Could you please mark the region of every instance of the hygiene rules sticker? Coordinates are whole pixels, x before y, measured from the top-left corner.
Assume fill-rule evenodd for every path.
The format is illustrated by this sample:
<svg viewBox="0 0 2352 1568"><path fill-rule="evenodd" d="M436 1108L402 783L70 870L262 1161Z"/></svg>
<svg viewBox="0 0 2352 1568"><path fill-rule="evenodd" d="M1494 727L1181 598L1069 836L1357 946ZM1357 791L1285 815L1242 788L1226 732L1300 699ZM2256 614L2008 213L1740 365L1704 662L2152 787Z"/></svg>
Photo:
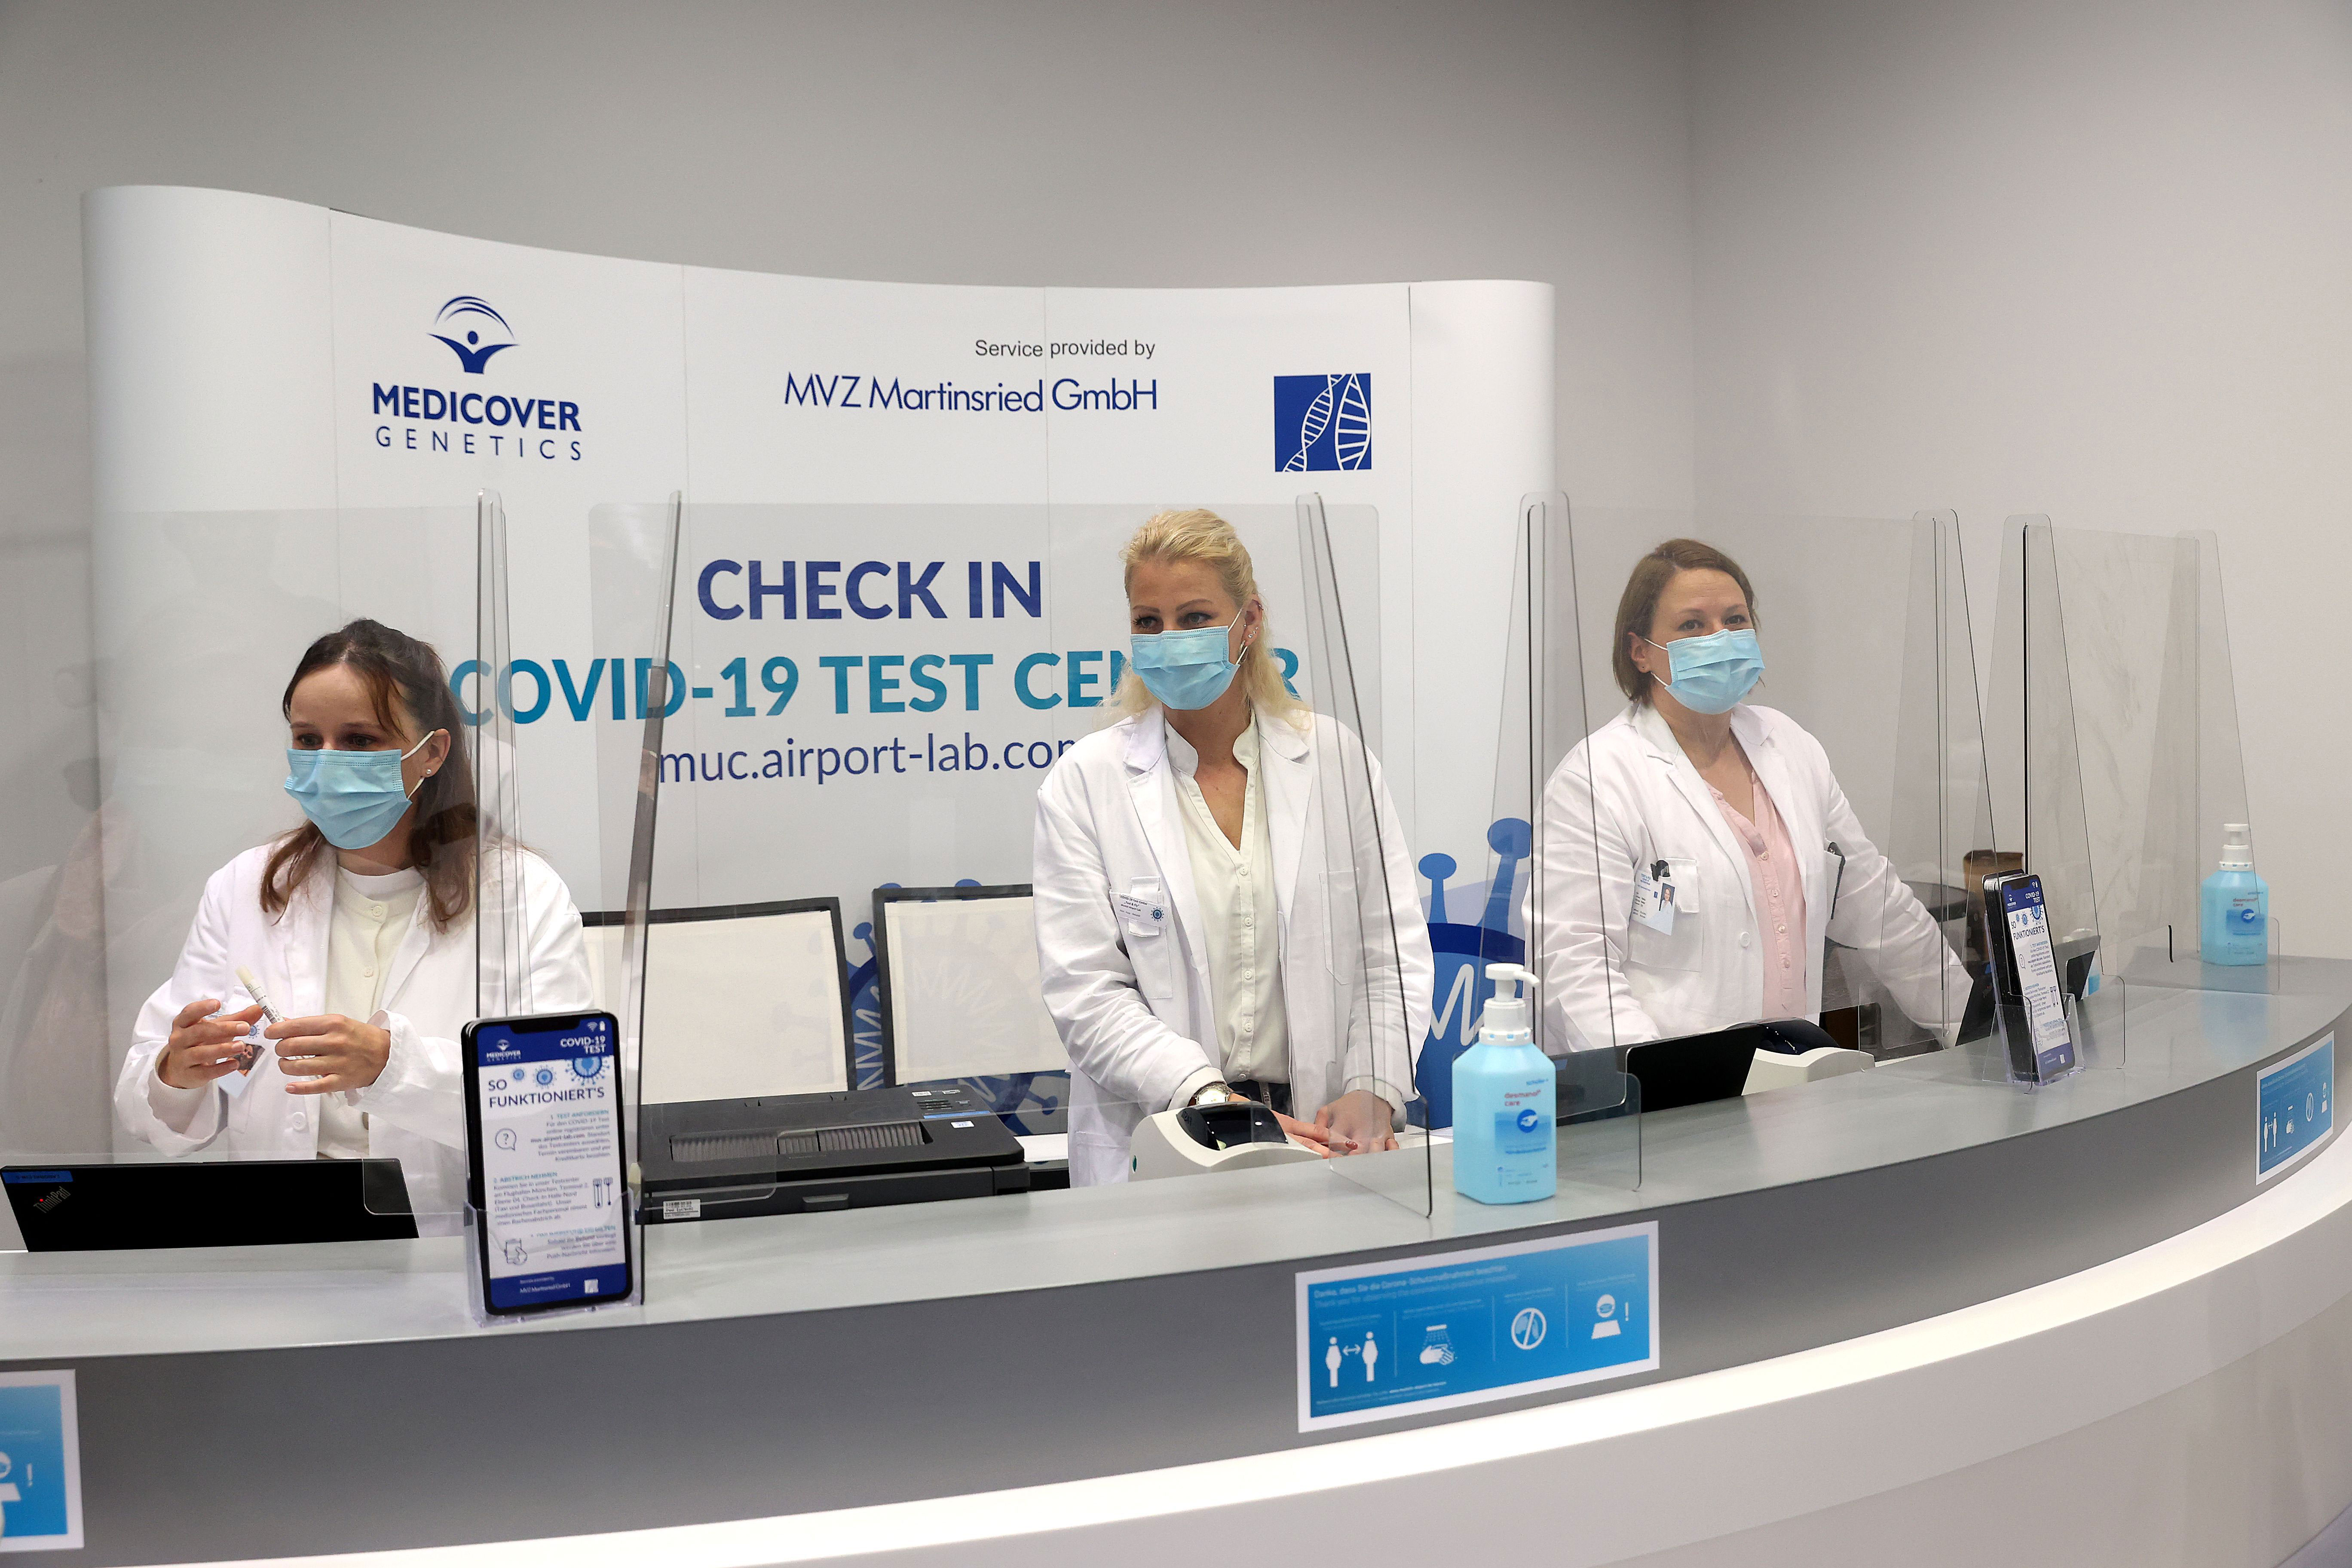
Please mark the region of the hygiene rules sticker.
<svg viewBox="0 0 2352 1568"><path fill-rule="evenodd" d="M78 1424L72 1370L0 1373L0 1552L80 1549L83 1545Z"/></svg>
<svg viewBox="0 0 2352 1568"><path fill-rule="evenodd" d="M1297 1274L1297 1284L1298 1421L1301 1433L1478 1403L1653 1371L1660 1365L1657 1310L1658 1226L1654 1222L1560 1237Z"/></svg>
<svg viewBox="0 0 2352 1568"><path fill-rule="evenodd" d="M2256 1087L2256 1180L2258 1185L2294 1165L2323 1144L2333 1131L2332 1098L2335 1035L2331 1032L2309 1047L2258 1074Z"/></svg>

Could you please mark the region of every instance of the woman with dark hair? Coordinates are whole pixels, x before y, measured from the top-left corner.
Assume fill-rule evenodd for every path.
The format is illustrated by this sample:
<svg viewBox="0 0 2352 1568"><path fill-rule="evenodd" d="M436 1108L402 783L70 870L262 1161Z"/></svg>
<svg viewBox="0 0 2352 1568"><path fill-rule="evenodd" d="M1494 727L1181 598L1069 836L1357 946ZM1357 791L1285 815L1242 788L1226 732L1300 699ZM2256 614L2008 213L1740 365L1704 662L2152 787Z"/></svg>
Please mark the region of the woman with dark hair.
<svg viewBox="0 0 2352 1568"><path fill-rule="evenodd" d="M234 1158L398 1158L422 1229L446 1228L462 1202L464 1173L459 1029L475 1014L476 957L472 919L479 833L459 708L432 647L365 618L315 640L297 666L281 702L289 732L288 791L308 820L273 842L244 852L209 879L174 974L142 1006L116 1090L117 1114L127 1131L170 1154L221 1146ZM535 1004L549 1012L593 1005L579 914L560 878L539 857L516 848ZM248 968L284 1019L250 1037L264 1012L238 978Z"/></svg>
<svg viewBox="0 0 2352 1568"><path fill-rule="evenodd" d="M1629 706L1581 742L1555 772L1544 794L1536 852L1541 895L1528 934L1542 989L1547 1040L1555 1051L1629 1045L1774 1018L1819 1019L1825 942L1859 951L1905 1012L1951 1044L1969 991L1964 968L1933 919L1864 833L1818 741L1787 714L1745 700L1765 672L1753 589L1738 562L1700 541L1671 539L1636 563L1619 603L1611 663Z"/></svg>

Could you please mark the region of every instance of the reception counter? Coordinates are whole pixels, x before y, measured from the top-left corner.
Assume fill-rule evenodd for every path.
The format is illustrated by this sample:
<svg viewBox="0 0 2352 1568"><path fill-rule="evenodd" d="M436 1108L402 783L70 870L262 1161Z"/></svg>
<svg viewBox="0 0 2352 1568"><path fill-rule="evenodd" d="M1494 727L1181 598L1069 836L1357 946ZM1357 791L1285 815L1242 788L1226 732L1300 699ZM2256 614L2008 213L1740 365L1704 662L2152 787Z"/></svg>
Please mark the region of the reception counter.
<svg viewBox="0 0 2352 1568"><path fill-rule="evenodd" d="M1446 1551L1460 1515L1524 1505L1551 1562L1604 1562L1671 1550L1676 1562L1762 1562L1959 1498L2005 1500L1923 1548L2074 1529L2067 1498L2116 1479L2101 1467L2145 1414L2178 1399L2180 1479L2158 1511L2221 1482L2263 1500L2265 1540L2210 1560L2278 1563L2352 1499L2352 1420L2339 1346L2352 1342L2352 1163L2331 1144L2256 1191L2254 1075L2336 1030L2352 1010L2352 964L2307 963L2284 994L2133 987L2121 1061L2031 1094L1989 1080L1964 1049L1816 1084L1643 1117L1639 1189L1565 1184L1552 1201L1495 1210L1454 1199L1442 1144L1426 1216L1319 1165L880 1210L651 1227L644 1305L484 1331L468 1318L460 1242L0 1258L0 1368L76 1372L88 1547L58 1559L89 1564L214 1561L566 1537L564 1561L781 1562L896 1550L892 1562L1175 1561L1169 1513L1393 1551ZM1657 1223L1659 1369L1619 1381L1308 1436L1298 1431L1294 1300L1299 1270L1625 1225ZM2251 1426L2265 1354L2286 1357L2310 1478L2274 1475ZM2227 1467L2192 1465L2191 1428L2240 1443Z"/></svg>

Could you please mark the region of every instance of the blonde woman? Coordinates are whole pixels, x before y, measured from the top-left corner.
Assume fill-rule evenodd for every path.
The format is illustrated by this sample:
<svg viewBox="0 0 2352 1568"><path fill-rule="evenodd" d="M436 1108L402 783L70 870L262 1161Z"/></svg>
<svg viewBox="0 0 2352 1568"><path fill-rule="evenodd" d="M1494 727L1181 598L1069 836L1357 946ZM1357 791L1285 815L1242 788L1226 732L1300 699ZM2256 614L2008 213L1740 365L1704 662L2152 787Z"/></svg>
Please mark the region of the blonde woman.
<svg viewBox="0 0 2352 1568"><path fill-rule="evenodd" d="M1033 872L1044 999L1072 1059L1070 1166L1076 1185L1125 1180L1131 1131L1145 1115L1193 1103L1247 1098L1271 1106L1294 1137L1335 1156L1391 1149L1429 1012L1433 965L1408 855L1376 760L1369 767L1372 793L1344 837L1362 846L1360 865L1333 868L1322 813L1337 793L1315 784L1351 738L1290 694L1267 651L1266 618L1248 552L1224 519L1199 510L1160 513L1144 522L1121 552L1134 654L1115 698L1125 716L1065 752L1040 788ZM1334 931L1355 932L1369 899L1390 905L1370 963L1334 962Z"/></svg>

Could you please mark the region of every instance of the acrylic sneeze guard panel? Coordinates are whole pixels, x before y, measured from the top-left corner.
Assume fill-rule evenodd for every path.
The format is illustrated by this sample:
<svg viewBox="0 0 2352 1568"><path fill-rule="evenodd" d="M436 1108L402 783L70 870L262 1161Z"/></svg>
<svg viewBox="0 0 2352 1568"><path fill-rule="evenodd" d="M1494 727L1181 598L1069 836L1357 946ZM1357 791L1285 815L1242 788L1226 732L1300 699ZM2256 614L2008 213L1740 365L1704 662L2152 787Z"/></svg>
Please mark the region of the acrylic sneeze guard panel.
<svg viewBox="0 0 2352 1568"><path fill-rule="evenodd" d="M621 908L593 911L596 923L587 929L598 1005L619 1020L621 1035L620 1079L627 1086L625 1146L642 1292L650 1289L650 1268L645 1259L642 1131L652 858L656 845L658 769L675 674L670 659L671 605L683 526L681 499L674 493L666 503L609 504L592 510L589 521L591 621L606 703L595 731L593 785L602 884L608 899L617 889ZM593 681L585 698L597 701Z"/></svg>
<svg viewBox="0 0 2352 1568"><path fill-rule="evenodd" d="M486 491L478 500L475 679L478 691L472 758L479 825L476 906L477 1017L521 1016L541 1011L531 958L531 932L525 888L530 870L523 817L523 774L516 740L516 668L511 640L505 510L499 496Z"/></svg>
<svg viewBox="0 0 2352 1568"><path fill-rule="evenodd" d="M86 897L56 911L102 931L108 959L103 996L17 998L36 1012L102 1007L105 1029L10 1027L0 1060L0 1164L16 1168L311 1159L319 1142L371 1157L351 1189L353 1221L410 1215L425 1234L454 1230L463 1202L464 1136L454 1087L429 1081L457 1053L455 1038L424 1037L385 1070L423 1093L382 1098L289 1092L310 1074L287 1072L274 1043L250 1038L252 1068L173 1089L155 1070L175 1014L208 998L225 1014L255 1005L236 971L247 968L283 1017L299 1022L328 1011L325 930L336 889L336 851L327 847L282 870L283 915L265 915L261 891L270 847L302 843L303 812L288 795L289 730L282 705L298 663L313 640L357 618L374 620L431 646L442 670L431 713L405 715L421 731L448 733L448 753L414 794L429 816L414 840L425 882L413 928L387 929L381 1006L466 1017L474 1005L473 727L468 721L478 634L475 572L481 535L478 507L109 515L96 536L101 555L139 556L151 595L101 606L94 682L102 800ZM464 957L419 972L420 956L453 947ZM103 1039L103 1047L66 1053L58 1040Z"/></svg>
<svg viewBox="0 0 2352 1568"><path fill-rule="evenodd" d="M1433 956L1402 821L1385 778L1381 752L1379 540L1376 517L1360 508L1335 519L1319 496L1307 494L1297 502L1298 551L1307 584L1303 668L1297 682L1312 728L1307 737L1310 792L1304 854L1321 858L1323 886L1318 894L1303 872L1297 877L1288 923L1293 1112L1307 1121L1348 1096L1375 1096L1392 1111L1400 1147L1348 1153L1330 1162L1330 1169L1422 1215L1431 1213L1434 1193L1428 1115L1415 1082L1415 1063L1429 1035ZM1311 997L1305 988L1318 984L1307 934L1311 911L1323 915L1327 994ZM1265 760L1269 782L1279 777L1277 759Z"/></svg>
<svg viewBox="0 0 2352 1568"><path fill-rule="evenodd" d="M1129 798L1166 749L1156 708L1121 725L1129 638L1120 552L1148 506L685 504L672 521L656 508L604 507L591 518L592 592L597 639L625 720L599 725L598 794L606 887L626 889L618 931L598 936L604 973L658 977L677 916L783 900L835 900L842 910L857 1089L882 1087L886 1060L919 1073L942 1061L1007 1067L943 1083L1025 1133L1067 1131L1074 1185L1126 1179L1130 1135L1207 1057L1192 1042L1215 1027L1206 1017L1172 1028L1207 991L1206 957L1178 927L1197 928L1184 820L1176 785ZM1377 594L1377 584L1314 583L1293 507L1223 508L1255 563L1274 669L1311 700L1326 655L1310 633L1311 607ZM1372 942L1319 929L1289 956L1285 982L1304 995L1349 969L1353 1006L1319 1047L1336 1062L1371 1050L1364 975L1394 973L1386 921ZM1049 963L998 931L939 968L936 942L904 942L882 974L878 916L912 937L954 936L957 899L1008 889L1034 897L1036 920L1062 932ZM634 1082L675 1080L666 1063L711 1048L706 1032L678 1027L640 980L616 998ZM1101 801L1075 785L1041 829L1040 784L1080 745L1119 788ZM1411 1069L1392 1006L1381 1015L1382 1056L1362 1076L1406 1100ZM1311 776L1298 781L1297 834L1359 832L1365 825L1323 801ZM1368 801L1362 746L1326 786ZM1382 1178L1427 1212L1427 1154L1419 1152L1410 1179ZM1336 524L1377 538L1370 508L1338 508ZM924 987L965 989L992 1005L961 1011ZM1257 1075L1289 1081L1298 1050L1296 1039ZM1093 826L1095 812L1139 813L1144 831ZM747 1006L793 1005L744 975ZM1045 1042L1059 1058L1022 1070ZM1039 1013L1060 1038L1036 1040Z"/></svg>
<svg viewBox="0 0 2352 1568"><path fill-rule="evenodd" d="M600 725L600 819L608 888L625 888L626 909L605 913L604 968L624 981L625 1040L644 1104L747 1102L759 1098L885 1089L888 1058L924 1063L961 1055L958 1030L988 1027L986 1016L949 1006L888 1008L880 965L880 896L907 889L1029 884L1037 779L1081 729L1036 705L1048 696L1102 713L1111 668L1101 639L1074 676L1064 669L1045 580L1055 557L1045 507L777 504L604 509L592 519L592 586L599 647L619 655L621 723ZM724 978L722 997L664 994L688 944L709 945L739 910L829 903L839 910L840 949L829 984L809 964L761 965ZM991 1109L1025 1109L1036 1121L1066 1117L1071 1090L1066 1069L971 1079ZM845 994L849 1053L821 1062L840 1039ZM712 1030L714 1007L745 1026ZM1036 1009L1034 956L1026 984Z"/></svg>
<svg viewBox="0 0 2352 1568"><path fill-rule="evenodd" d="M1559 1181L1634 1190L1642 1182L1640 1083L1622 1070L1616 1037L1622 966L1601 958L1607 888L1597 836L1592 769L1585 741L1591 729L1585 683L1576 548L1566 496L1553 492L1528 495L1519 502L1494 788L1486 910L1475 928L1439 923L1441 1016L1461 1018L1455 1028L1441 1028L1423 1068L1436 1121L1453 1123L1450 1059L1476 1041L1479 1014L1496 991L1486 969L1497 962L1523 964L1532 973L1536 1042L1556 1066L1556 1163Z"/></svg>
<svg viewBox="0 0 2352 1568"><path fill-rule="evenodd" d="M2231 965L2203 961L2200 917L2200 887L2217 864L2225 824L2250 822L2217 542L2210 531L2161 537L2058 527L2041 516L2013 518L2005 536L1999 615L2001 635L1994 683L1998 716L2022 743L2027 847L2038 869L2047 865L2064 878L2069 935L2096 942L2102 980L2233 990L2273 988L2283 942L2274 919L2261 932L2263 963ZM2252 843L2258 868L2264 849L2258 831Z"/></svg>
<svg viewBox="0 0 2352 1568"><path fill-rule="evenodd" d="M1575 509L1565 529L1531 523L1540 613L1552 647L1572 640L1581 648L1582 714L1565 692L1536 693L1528 752L1552 763L1537 806L1529 941L1543 989L1547 1049L1593 1051L1720 1029L1776 1016L1818 1021L1834 1047L1880 1060L1947 1048L1961 1037L1977 976L1968 954L1969 857L1996 854L1955 521L1947 513L1900 521L1798 519ZM1675 640L1712 632L1743 596L1765 661L1762 679L1727 715L1733 758L1773 806L1796 863L1793 876L1774 876L1769 824L1728 816L1657 703L1630 701L1621 681L1640 679L1636 653L1667 670ZM1675 539L1710 546L1745 572L1750 594L1718 574L1717 597L1696 619L1629 626L1618 648L1620 605L1643 558ZM1634 918L1638 883L1671 886L1673 917ZM1567 503L1538 496L1526 505L1543 522ZM1859 1069L1859 1057L1821 1060Z"/></svg>

